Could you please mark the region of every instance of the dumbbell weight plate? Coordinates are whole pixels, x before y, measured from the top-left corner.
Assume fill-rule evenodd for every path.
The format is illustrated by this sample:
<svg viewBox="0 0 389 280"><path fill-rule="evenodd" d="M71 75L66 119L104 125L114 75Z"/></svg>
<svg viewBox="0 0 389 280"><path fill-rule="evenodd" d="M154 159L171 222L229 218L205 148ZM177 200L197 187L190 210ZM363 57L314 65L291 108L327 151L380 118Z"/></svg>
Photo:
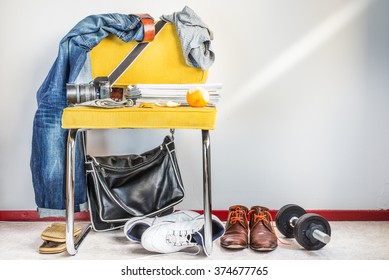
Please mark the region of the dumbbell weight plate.
<svg viewBox="0 0 389 280"><path fill-rule="evenodd" d="M293 204L288 204L280 208L276 215L276 226L277 228L285 237L290 238L294 237L294 234L293 227L290 223L291 219L294 217L299 218L305 214L306 214L306 211L301 207L297 205Z"/></svg>
<svg viewBox="0 0 389 280"><path fill-rule="evenodd" d="M319 230L325 233L330 236L331 234L331 229L328 221L321 216L316 214L306 214L301 216L297 222L294 227L294 236L297 242L303 247L308 250L316 250L320 249L326 245L326 244L318 240L313 237L313 230Z"/></svg>

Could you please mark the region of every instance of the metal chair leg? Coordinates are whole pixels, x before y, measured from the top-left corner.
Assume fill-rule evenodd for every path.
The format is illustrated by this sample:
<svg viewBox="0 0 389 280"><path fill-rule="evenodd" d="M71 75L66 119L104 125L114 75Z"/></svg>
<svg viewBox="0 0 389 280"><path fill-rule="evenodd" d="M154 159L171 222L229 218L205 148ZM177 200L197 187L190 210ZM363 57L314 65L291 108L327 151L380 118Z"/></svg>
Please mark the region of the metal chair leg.
<svg viewBox="0 0 389 280"><path fill-rule="evenodd" d="M75 175L75 145L78 129L70 129L68 135L67 143L66 168L66 244L67 250L70 255L75 255L79 247L83 240L89 232L91 228L91 225L88 225L77 239L76 241L74 238L74 197ZM83 134L83 136L82 141L86 140L85 139ZM85 145L84 141L82 145Z"/></svg>
<svg viewBox="0 0 389 280"><path fill-rule="evenodd" d="M212 252L213 248L212 235L212 210L211 187L211 167L210 144L210 138L208 130L202 130L203 156L203 197L204 217L205 221L204 228L204 247L205 253L209 256Z"/></svg>

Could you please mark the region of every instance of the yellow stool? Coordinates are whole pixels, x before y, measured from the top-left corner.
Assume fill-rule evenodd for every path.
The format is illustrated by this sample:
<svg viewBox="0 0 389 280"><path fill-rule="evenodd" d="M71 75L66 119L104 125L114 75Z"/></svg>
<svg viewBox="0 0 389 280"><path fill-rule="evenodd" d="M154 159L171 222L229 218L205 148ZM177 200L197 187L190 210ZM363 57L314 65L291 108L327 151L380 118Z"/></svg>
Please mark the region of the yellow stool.
<svg viewBox="0 0 389 280"><path fill-rule="evenodd" d="M81 235L75 241L74 234L74 203L75 157L75 145L78 132L80 131L81 141L85 151L86 143L85 130L96 129L140 128L157 129L165 128L172 129L197 129L202 131L203 159L203 199L205 220L204 233L204 247L208 256L212 251L211 187L210 144L209 131L215 128L217 110L211 107L201 108L184 107L168 108L140 108L136 107L111 109L105 109L85 107L69 107L64 109L62 117L62 127L68 130L66 172L66 242L67 250L70 255L75 255L80 244L91 229L91 225L85 228ZM115 84L116 86L146 83L175 84L186 84L205 83L208 75L207 71L187 66L184 59L179 39L173 24L167 23L154 39ZM137 44L136 42L125 43L111 35L106 38L91 51L92 77L108 76L115 68Z"/></svg>

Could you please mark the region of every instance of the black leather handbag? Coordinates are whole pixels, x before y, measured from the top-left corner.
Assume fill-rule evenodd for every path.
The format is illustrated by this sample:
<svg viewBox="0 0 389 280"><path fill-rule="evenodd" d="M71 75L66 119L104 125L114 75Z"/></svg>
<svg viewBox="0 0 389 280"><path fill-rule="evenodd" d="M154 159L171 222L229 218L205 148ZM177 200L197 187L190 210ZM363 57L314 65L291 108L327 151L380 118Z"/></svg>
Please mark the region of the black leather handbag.
<svg viewBox="0 0 389 280"><path fill-rule="evenodd" d="M155 148L139 155L132 154L128 155L100 156L93 156L87 155L86 165L88 190L88 200L92 226L95 231L105 231L122 227L129 218L136 217L142 217L163 215L173 212L174 206L182 201L185 193L175 153L174 139L170 136L166 136L162 144Z"/></svg>

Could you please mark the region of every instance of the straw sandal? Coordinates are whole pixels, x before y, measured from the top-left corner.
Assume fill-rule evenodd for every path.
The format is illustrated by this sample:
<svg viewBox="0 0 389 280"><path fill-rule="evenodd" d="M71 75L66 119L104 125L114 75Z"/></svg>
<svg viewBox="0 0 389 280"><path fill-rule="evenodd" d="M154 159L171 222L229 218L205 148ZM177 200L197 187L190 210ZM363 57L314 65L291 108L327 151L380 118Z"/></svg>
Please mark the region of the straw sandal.
<svg viewBox="0 0 389 280"><path fill-rule="evenodd" d="M53 224L49 226L42 232L41 236L42 240L44 240L43 244L39 248L39 253L44 254L53 254L60 253L66 251L66 224L57 223L53 223ZM74 237L77 239L83 229L79 226L75 225L74 230Z"/></svg>
<svg viewBox="0 0 389 280"><path fill-rule="evenodd" d="M47 241L51 241L55 242L60 243L66 242L66 224L57 223L53 223L53 224L49 226L42 232L41 236L42 240ZM75 225L74 228L74 235L76 236L80 234L82 230L83 229L79 226Z"/></svg>
<svg viewBox="0 0 389 280"><path fill-rule="evenodd" d="M39 253L42 254L55 254L65 252L67 248L66 247L66 242L59 242L49 241L45 240L41 246L39 248ZM79 235L76 235L75 238L78 238Z"/></svg>

